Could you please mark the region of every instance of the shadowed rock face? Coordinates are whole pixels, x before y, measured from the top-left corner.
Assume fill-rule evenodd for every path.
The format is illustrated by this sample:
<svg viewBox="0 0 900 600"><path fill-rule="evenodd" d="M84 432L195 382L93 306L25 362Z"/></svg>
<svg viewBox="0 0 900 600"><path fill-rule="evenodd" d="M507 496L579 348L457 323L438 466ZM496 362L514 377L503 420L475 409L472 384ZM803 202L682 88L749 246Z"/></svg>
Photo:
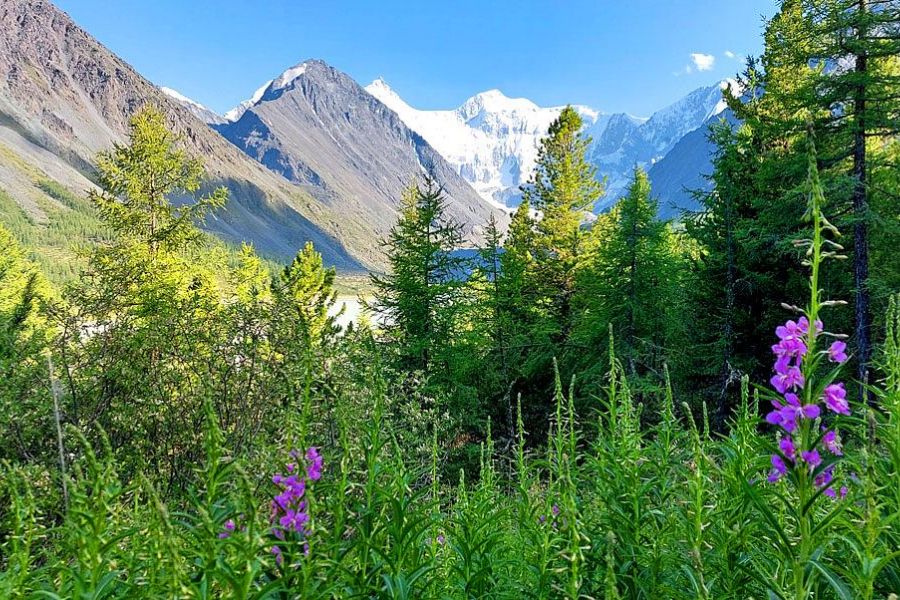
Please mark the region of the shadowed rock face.
<svg viewBox="0 0 900 600"><path fill-rule="evenodd" d="M308 61L290 69L268 86L260 98L246 109L237 121L214 126L224 137L265 166L295 183L307 186L321 202L343 214L357 214L384 235L397 218L397 209L403 191L414 178L430 172L446 191L448 215L463 226L470 241L478 238L482 227L493 213L499 220L504 216L484 201L460 175L419 135L408 128L399 117L345 74L320 61Z"/></svg>
<svg viewBox="0 0 900 600"><path fill-rule="evenodd" d="M698 211L701 207L694 195L697 192L706 192L712 189L712 183L708 177L714 172L713 159L715 152L715 145L709 138L711 127L723 120L734 127L739 123L730 108L707 119L702 126L682 137L668 154L652 166L648 172L654 194L660 199L659 212L662 218L678 218L684 212Z"/></svg>
<svg viewBox="0 0 900 600"><path fill-rule="evenodd" d="M210 180L228 186L231 197L227 208L206 224L208 229L232 241L251 241L260 251L288 259L307 240L313 241L329 263L349 271L380 265L382 260L374 242L381 233L365 212L334 208L311 195L306 187L294 185L246 156L186 109L147 80L75 24L67 15L45 0L1 0L0 5L0 168L5 176L1 185L28 213L39 218L34 181L39 177L50 177L79 194L91 185L92 165L97 152L126 141L129 117L146 104L157 106L167 115L170 127L180 135L188 153L203 158Z"/></svg>

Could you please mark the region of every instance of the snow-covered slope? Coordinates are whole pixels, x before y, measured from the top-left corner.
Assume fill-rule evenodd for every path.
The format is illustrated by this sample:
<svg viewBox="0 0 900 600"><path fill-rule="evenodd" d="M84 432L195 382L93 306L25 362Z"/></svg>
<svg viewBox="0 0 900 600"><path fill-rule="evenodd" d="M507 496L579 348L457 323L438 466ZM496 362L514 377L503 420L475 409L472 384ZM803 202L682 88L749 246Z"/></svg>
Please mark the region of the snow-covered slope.
<svg viewBox="0 0 900 600"><path fill-rule="evenodd" d="M520 200L519 186L528 181L537 155L537 144L563 107L540 107L525 98L508 98L496 89L475 95L455 110L424 111L411 107L381 78L366 87L367 91L395 112L412 129L424 137L485 198L500 205L515 206ZM600 211L613 204L625 191L635 165L648 167L667 155L685 135L697 129L725 108L720 99L723 84L700 88L648 118L642 118L623 113L608 114L583 106L575 106L585 121L586 132L594 139L589 155L601 176L607 177L607 194L595 207Z"/></svg>
<svg viewBox="0 0 900 600"><path fill-rule="evenodd" d="M239 120L246 110L257 104L262 98L270 86L273 82L273 79L265 82L262 86L257 89L251 97L225 113L224 117L227 121L232 122Z"/></svg>
<svg viewBox="0 0 900 600"><path fill-rule="evenodd" d="M550 124L563 107L542 108L525 98L509 98L497 89L476 94L455 110L422 111L411 107L381 78L366 87L367 91L396 113L406 125L424 137L475 189L484 199L501 206L511 206L518 203L518 187L526 182L533 168L537 154L538 141L545 135ZM589 125L593 125L601 115L587 107L575 107Z"/></svg>
<svg viewBox="0 0 900 600"><path fill-rule="evenodd" d="M196 117L209 124L220 124L226 122L224 118L205 106L187 97L175 90L164 86L160 86L160 91L178 102L192 113Z"/></svg>

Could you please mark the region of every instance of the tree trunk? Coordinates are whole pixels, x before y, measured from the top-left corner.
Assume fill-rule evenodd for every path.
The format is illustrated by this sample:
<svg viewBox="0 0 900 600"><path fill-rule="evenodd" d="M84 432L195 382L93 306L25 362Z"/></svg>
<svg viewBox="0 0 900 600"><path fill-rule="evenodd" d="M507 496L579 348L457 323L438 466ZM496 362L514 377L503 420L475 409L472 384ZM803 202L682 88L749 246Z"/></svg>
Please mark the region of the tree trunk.
<svg viewBox="0 0 900 600"><path fill-rule="evenodd" d="M720 393L718 422L719 426L724 426L731 411L732 404L729 400L729 390L733 378L732 359L733 353L735 293L736 267L733 226L734 216L732 210L732 200L729 194L725 200L726 272L725 299L725 312L723 326L723 343L722 384Z"/></svg>
<svg viewBox="0 0 900 600"><path fill-rule="evenodd" d="M868 371L872 353L870 335L871 321L868 285L868 236L867 225L868 219L866 131L867 56L864 48L860 47L856 56L855 69L859 79L855 92L854 107L855 124L853 146L853 160L852 175L855 180L852 198L854 218L854 253L853 264L855 295L855 335L857 344L858 378L861 383L861 398L871 399L870 395L865 389L864 383L868 378ZM866 36L865 25L866 0L858 0L860 24L857 29L858 39L862 42Z"/></svg>

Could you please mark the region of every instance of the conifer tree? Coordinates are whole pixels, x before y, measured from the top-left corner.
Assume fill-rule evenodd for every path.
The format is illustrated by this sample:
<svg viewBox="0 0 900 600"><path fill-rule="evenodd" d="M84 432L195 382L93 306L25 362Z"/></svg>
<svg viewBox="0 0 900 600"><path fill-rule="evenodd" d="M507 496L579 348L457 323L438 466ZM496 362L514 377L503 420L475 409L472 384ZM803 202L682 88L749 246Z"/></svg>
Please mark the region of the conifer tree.
<svg viewBox="0 0 900 600"><path fill-rule="evenodd" d="M271 279L270 274L251 244L243 243L241 247L237 266L231 277L231 284L237 301L246 304L252 304L268 301L271 297Z"/></svg>
<svg viewBox="0 0 900 600"><path fill-rule="evenodd" d="M772 264L766 257L771 254L768 237L760 232L761 215L769 198L758 188L760 157L756 136L748 123L737 127L723 121L712 128L709 135L716 147L710 191L696 194L702 209L685 218L686 233L698 249L689 261L688 294L690 310L684 317L691 323L691 352L685 353L677 375L685 386L714 408L717 425L724 426L730 416L739 392L740 379L745 374L761 377L766 374L759 368L757 360L767 349L757 342L764 332L770 294L785 294L779 263Z"/></svg>
<svg viewBox="0 0 900 600"><path fill-rule="evenodd" d="M505 425L505 435L511 439L514 434L514 426L511 387L514 376L512 344L516 333L512 327L516 306L523 301L512 287L518 279L504 275L503 237L493 215L487 225L484 236L484 245L478 250L479 262L468 283L472 291L469 310L466 319L469 329L479 336L471 346L482 351L475 356L470 353L465 359L469 362L480 396L488 401L492 419ZM507 266L514 268L507 259Z"/></svg>
<svg viewBox="0 0 900 600"><path fill-rule="evenodd" d="M402 199L400 219L392 229L385 243L390 270L387 274L370 276L376 292L370 305L387 339L393 344L402 367L433 374L441 351L452 343L451 336L465 274L464 261L453 253L462 243L461 226L445 217L445 201L443 190L430 177L422 184L416 183L407 190Z"/></svg>
<svg viewBox="0 0 900 600"><path fill-rule="evenodd" d="M46 386L47 374L46 351L53 335L41 306L51 298L49 285L39 270L26 256L22 248L5 227L0 224L0 435L6 442L0 450L0 460L50 459L52 455L52 443L51 414Z"/></svg>
<svg viewBox="0 0 900 600"><path fill-rule="evenodd" d="M898 212L895 196L870 184L892 166L884 144L900 131L897 99L900 95L900 7L891 0L784 0L777 15L768 23L765 36L766 48L762 61L763 73L760 83L764 93L746 104L732 103L739 117L754 126L764 146L769 166L761 172L771 180L761 188L780 191L782 196L798 196L802 181L802 165L806 159L804 140L808 127L815 133L826 195L835 208L831 211L846 229L853 229L852 262L845 275L855 298L853 315L859 380L865 380L871 357L871 290L875 284L871 279L871 245L898 239L896 230L880 228L881 237L871 238L869 231L877 223L892 223Z"/></svg>
<svg viewBox="0 0 900 600"><path fill-rule="evenodd" d="M198 255L205 236L195 225L211 210L225 203L227 194L223 188L201 196L203 173L202 164L182 151L179 138L167 130L164 116L154 108L145 108L130 119L129 145L116 145L112 151L99 154L97 163L100 191L89 191L89 197L114 235L110 243L93 249L86 271L67 296L72 311L59 311L62 332L60 370L79 375L65 378L69 385L66 395L71 421L99 425L116 446L137 448L137 455L170 485L182 485L189 474L191 461L200 449L189 425L199 416L203 401L197 390L213 396L224 390L239 390L227 378L228 366L235 357L219 351L231 342L217 274ZM250 393L234 401L218 396L217 401L231 431L250 426L246 408L257 399ZM138 468L133 460L125 468ZM224 383L216 375L226 373Z"/></svg>
<svg viewBox="0 0 900 600"><path fill-rule="evenodd" d="M607 323L612 325L614 337L620 347L617 354L625 363L632 377L643 375L648 369L659 373L666 358L667 344L672 325L677 321L679 265L676 258L673 236L665 223L656 219L657 203L651 196L650 182L645 171L636 166L627 194L615 206L608 217L600 220L596 249L590 266L585 268L581 280L579 304L584 307L581 336L589 340L594 347L604 347L600 341L606 337Z"/></svg>
<svg viewBox="0 0 900 600"><path fill-rule="evenodd" d="M541 214L535 225L533 260L534 268L532 277L549 309L548 322L553 338L560 342L564 340L571 326L571 299L574 289L575 274L584 250L585 233L582 225L595 203L603 194L603 186L596 176L596 168L587 161L587 152L592 140L581 133L583 121L571 106L565 108L550 126L547 136L541 140L535 170L528 184L523 187L525 210L532 208Z"/></svg>
<svg viewBox="0 0 900 600"><path fill-rule="evenodd" d="M336 321L339 315L332 310L337 300L337 293L334 287L336 272L333 267L325 268L322 255L315 250L312 242L307 242L303 249L297 254L292 263L284 268L275 287L276 302L287 318L294 325L290 328L294 335L300 336L307 345L318 346L325 342L338 331Z"/></svg>
<svg viewBox="0 0 900 600"><path fill-rule="evenodd" d="M146 245L152 258L161 250L177 250L202 239L202 235L195 225L203 220L210 210L221 207L227 199L227 189L219 188L207 195L197 197L201 187L203 167L199 159L187 157L183 149L178 148L178 138L167 129L164 115L155 108L147 107L134 115L130 121L130 139L128 145L116 144L112 151L99 153L97 162L100 191L91 190L88 197L97 208L103 221L113 229L121 241L131 241ZM194 201L176 206L171 200L184 196L191 197Z"/></svg>
<svg viewBox="0 0 900 600"><path fill-rule="evenodd" d="M505 289L509 300L507 308L507 319L511 336L516 336L533 325L540 305L538 294L540 290L540 283L537 279L535 266L536 242L535 220L531 216L531 210L529 200L523 200L512 216L504 246L504 251L500 256L500 288Z"/></svg>

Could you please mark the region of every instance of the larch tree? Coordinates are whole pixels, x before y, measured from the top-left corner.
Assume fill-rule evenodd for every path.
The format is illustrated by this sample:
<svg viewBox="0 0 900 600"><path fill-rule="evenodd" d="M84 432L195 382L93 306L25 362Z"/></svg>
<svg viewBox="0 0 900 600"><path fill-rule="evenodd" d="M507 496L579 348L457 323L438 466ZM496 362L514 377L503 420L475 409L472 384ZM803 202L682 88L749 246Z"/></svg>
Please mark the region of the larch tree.
<svg viewBox="0 0 900 600"><path fill-rule="evenodd" d="M400 219L392 229L385 243L390 271L383 275L374 274L370 277L375 290L370 305L386 338L393 343L402 367L422 371L427 375L434 374L441 350L448 348L465 276L465 261L454 253L460 246L463 238L460 226L445 216L445 198L442 188L430 177L422 183L416 183L407 190L402 199Z"/></svg>
<svg viewBox="0 0 900 600"><path fill-rule="evenodd" d="M872 354L872 245L897 237L892 229L876 240L869 235L874 223L894 221L898 213L896 193L873 186L892 165L889 146L900 130L900 7L895 0L783 0L779 13L769 22L766 32L766 48L762 62L765 72L762 84L764 92L758 102L749 104L773 156L783 169L793 151L797 165L805 159L805 136L808 128L814 133L819 151L818 160L827 196L841 228L852 230L851 265L847 274L854 290L854 341L859 381L867 380Z"/></svg>
<svg viewBox="0 0 900 600"><path fill-rule="evenodd" d="M592 140L582 132L583 122L576 110L568 105L550 125L547 136L541 140L534 172L528 184L522 188L525 207L533 209L540 215L535 224L534 247L534 276L542 292L543 300L548 302L551 337L560 343L568 336L572 322L571 298L574 291L575 275L584 251L585 232L583 225L588 215L604 192L604 186L597 178L596 167L588 161L587 152Z"/></svg>
<svg viewBox="0 0 900 600"><path fill-rule="evenodd" d="M674 240L666 223L657 219L657 202L652 198L649 178L643 169L636 167L627 193L613 208L590 265L584 271L582 293L586 296L580 303L588 310L583 325L590 330L587 339L605 337L607 325L611 324L620 355L632 376L642 375L649 370L659 372L666 357L667 334L677 316L674 312L678 277Z"/></svg>

